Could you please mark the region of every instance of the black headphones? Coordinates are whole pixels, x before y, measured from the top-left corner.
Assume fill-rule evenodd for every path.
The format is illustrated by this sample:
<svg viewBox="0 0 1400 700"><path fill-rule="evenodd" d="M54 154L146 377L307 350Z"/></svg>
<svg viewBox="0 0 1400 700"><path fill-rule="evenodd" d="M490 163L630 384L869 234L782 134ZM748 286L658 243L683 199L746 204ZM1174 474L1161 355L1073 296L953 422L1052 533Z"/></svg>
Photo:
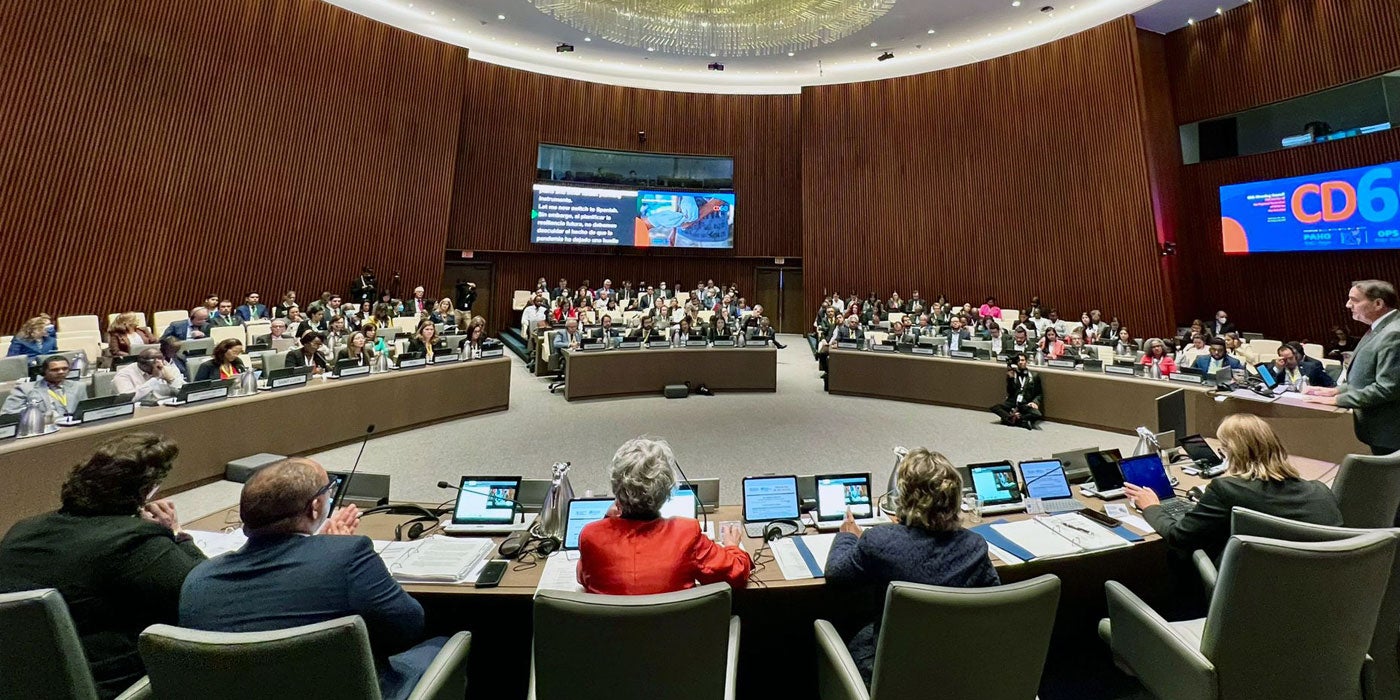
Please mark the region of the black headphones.
<svg viewBox="0 0 1400 700"><path fill-rule="evenodd" d="M403 541L406 533L408 541L417 540L425 532L438 524L441 516L422 506L407 504L377 506L366 510L361 513L361 517L379 514L394 515L410 515L414 517L396 526L395 531L395 541Z"/></svg>
<svg viewBox="0 0 1400 700"><path fill-rule="evenodd" d="M764 527L763 534L763 540L766 542L772 542L783 538L800 534L805 528L796 520L785 519L781 520L775 520L769 523Z"/></svg>

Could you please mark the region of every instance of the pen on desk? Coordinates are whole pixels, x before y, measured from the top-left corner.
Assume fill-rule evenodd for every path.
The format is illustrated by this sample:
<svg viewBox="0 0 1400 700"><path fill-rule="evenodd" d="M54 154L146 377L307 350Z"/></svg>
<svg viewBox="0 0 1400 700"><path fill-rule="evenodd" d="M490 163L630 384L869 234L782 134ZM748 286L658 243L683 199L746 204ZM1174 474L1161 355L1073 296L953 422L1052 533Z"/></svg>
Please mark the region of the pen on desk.
<svg viewBox="0 0 1400 700"><path fill-rule="evenodd" d="M1074 524L1070 523L1064 523L1065 526L1069 528L1074 530L1079 531L1085 534L1094 534L1088 530Z"/></svg>

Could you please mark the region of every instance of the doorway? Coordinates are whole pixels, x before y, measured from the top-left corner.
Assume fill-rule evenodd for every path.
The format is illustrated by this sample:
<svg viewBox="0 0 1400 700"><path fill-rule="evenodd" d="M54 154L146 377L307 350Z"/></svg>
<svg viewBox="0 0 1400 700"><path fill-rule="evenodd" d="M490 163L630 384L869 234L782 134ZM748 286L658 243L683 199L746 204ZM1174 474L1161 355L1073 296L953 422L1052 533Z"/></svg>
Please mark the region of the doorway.
<svg viewBox="0 0 1400 700"><path fill-rule="evenodd" d="M454 307L460 308L457 291L457 284L474 283L476 287L477 298L473 304L471 312L473 316L482 316L486 321L486 329L497 328L493 303L494 268L491 262L475 261L471 262L448 262L445 266L443 280L439 298L450 298L454 300Z"/></svg>
<svg viewBox="0 0 1400 700"><path fill-rule="evenodd" d="M756 269L754 298L756 304L761 304L777 331L781 333L801 334L805 332L802 272L801 268L775 267L760 267Z"/></svg>

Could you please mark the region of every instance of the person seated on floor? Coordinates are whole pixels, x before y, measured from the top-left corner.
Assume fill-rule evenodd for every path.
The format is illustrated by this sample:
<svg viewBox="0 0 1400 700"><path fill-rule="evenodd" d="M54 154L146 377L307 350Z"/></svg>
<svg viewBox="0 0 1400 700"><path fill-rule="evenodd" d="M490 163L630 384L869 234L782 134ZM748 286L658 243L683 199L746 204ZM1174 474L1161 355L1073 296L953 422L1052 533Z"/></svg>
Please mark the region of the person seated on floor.
<svg viewBox="0 0 1400 700"><path fill-rule="evenodd" d="M827 585L869 585L883 592L894 581L963 588L995 586L1001 582L989 556L988 545L979 534L963 528L960 523L963 482L953 465L942 454L922 448L911 449L896 467L898 494L895 523L864 529L855 523L850 510L831 544L824 569ZM847 642L851 656L866 683L870 683L882 619L877 615Z"/></svg>
<svg viewBox="0 0 1400 700"><path fill-rule="evenodd" d="M610 482L616 501L605 518L587 525L580 532L577 578L587 592L617 595L657 594L692 588L697 584L724 582L735 588L745 588L753 565L750 556L740 545L744 534L737 524L721 524L719 533L720 545L710 540L692 517L660 517L660 509L671 496L675 483L676 460L667 442L639 437L622 444L611 461Z"/></svg>
<svg viewBox="0 0 1400 700"><path fill-rule="evenodd" d="M238 509L248 541L242 548L197 565L186 579L179 598L179 625L192 629L216 632L253 632L277 630L322 622L355 614L364 620L379 676L379 687L384 698L406 698L447 640L441 637L424 641L424 610L391 576L369 537L356 536L360 513L353 504L331 513L332 487L338 482L319 464L307 458L287 458L257 471L243 486Z"/></svg>
<svg viewBox="0 0 1400 700"><path fill-rule="evenodd" d="M1043 394L1039 377L1028 371L1028 363L1024 354L1014 353L1007 360L1008 369L1006 383L1006 400L989 409L1000 418L1003 425L1016 426L1032 429L1043 419Z"/></svg>

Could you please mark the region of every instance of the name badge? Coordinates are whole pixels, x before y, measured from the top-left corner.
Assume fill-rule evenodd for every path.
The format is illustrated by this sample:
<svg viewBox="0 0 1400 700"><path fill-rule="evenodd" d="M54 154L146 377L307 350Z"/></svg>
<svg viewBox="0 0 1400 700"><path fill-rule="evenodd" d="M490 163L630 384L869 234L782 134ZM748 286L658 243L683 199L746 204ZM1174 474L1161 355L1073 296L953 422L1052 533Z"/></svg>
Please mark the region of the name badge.
<svg viewBox="0 0 1400 700"><path fill-rule="evenodd" d="M1074 369L1077 363L1073 360L1063 359L1052 359L1047 362L1048 367L1067 369Z"/></svg>
<svg viewBox="0 0 1400 700"><path fill-rule="evenodd" d="M400 362L398 366L401 369L406 369L426 366L427 362L426 358L417 358L415 359L407 359Z"/></svg>
<svg viewBox="0 0 1400 700"><path fill-rule="evenodd" d="M1135 375L1135 368L1131 366L1118 365L1105 365L1103 369L1106 373L1131 376Z"/></svg>
<svg viewBox="0 0 1400 700"><path fill-rule="evenodd" d="M480 355L482 359L501 357L504 351L503 348L497 348L493 349L486 349L482 350Z"/></svg>
<svg viewBox="0 0 1400 700"><path fill-rule="evenodd" d="M435 354L432 361L432 365L456 362L460 359L459 355L452 353L448 353L446 354Z"/></svg>
<svg viewBox="0 0 1400 700"><path fill-rule="evenodd" d="M975 359L975 352L963 350L953 350L948 353L948 357L962 359Z"/></svg>
<svg viewBox="0 0 1400 700"><path fill-rule="evenodd" d="M340 369L339 376L342 378L350 377L368 374L371 372L371 368L367 365L362 366L348 367Z"/></svg>
<svg viewBox="0 0 1400 700"><path fill-rule="evenodd" d="M1192 374L1182 373L1181 372L1170 374L1169 379L1172 381L1191 384L1201 384L1203 379L1202 377Z"/></svg>
<svg viewBox="0 0 1400 700"><path fill-rule="evenodd" d="M305 385L309 379L308 375L303 375L299 374L279 378L271 381L270 388L273 389L282 388L295 385Z"/></svg>
<svg viewBox="0 0 1400 700"><path fill-rule="evenodd" d="M110 418L134 414L135 404L131 403L127 403L89 411L84 412L81 421L84 424Z"/></svg>
<svg viewBox="0 0 1400 700"><path fill-rule="evenodd" d="M912 348L912 353L931 356L935 354L934 347L926 345L917 345Z"/></svg>
<svg viewBox="0 0 1400 700"><path fill-rule="evenodd" d="M218 387L195 392L188 394L185 400L186 403L194 403L219 398L223 398L227 396L229 391L229 387Z"/></svg>

